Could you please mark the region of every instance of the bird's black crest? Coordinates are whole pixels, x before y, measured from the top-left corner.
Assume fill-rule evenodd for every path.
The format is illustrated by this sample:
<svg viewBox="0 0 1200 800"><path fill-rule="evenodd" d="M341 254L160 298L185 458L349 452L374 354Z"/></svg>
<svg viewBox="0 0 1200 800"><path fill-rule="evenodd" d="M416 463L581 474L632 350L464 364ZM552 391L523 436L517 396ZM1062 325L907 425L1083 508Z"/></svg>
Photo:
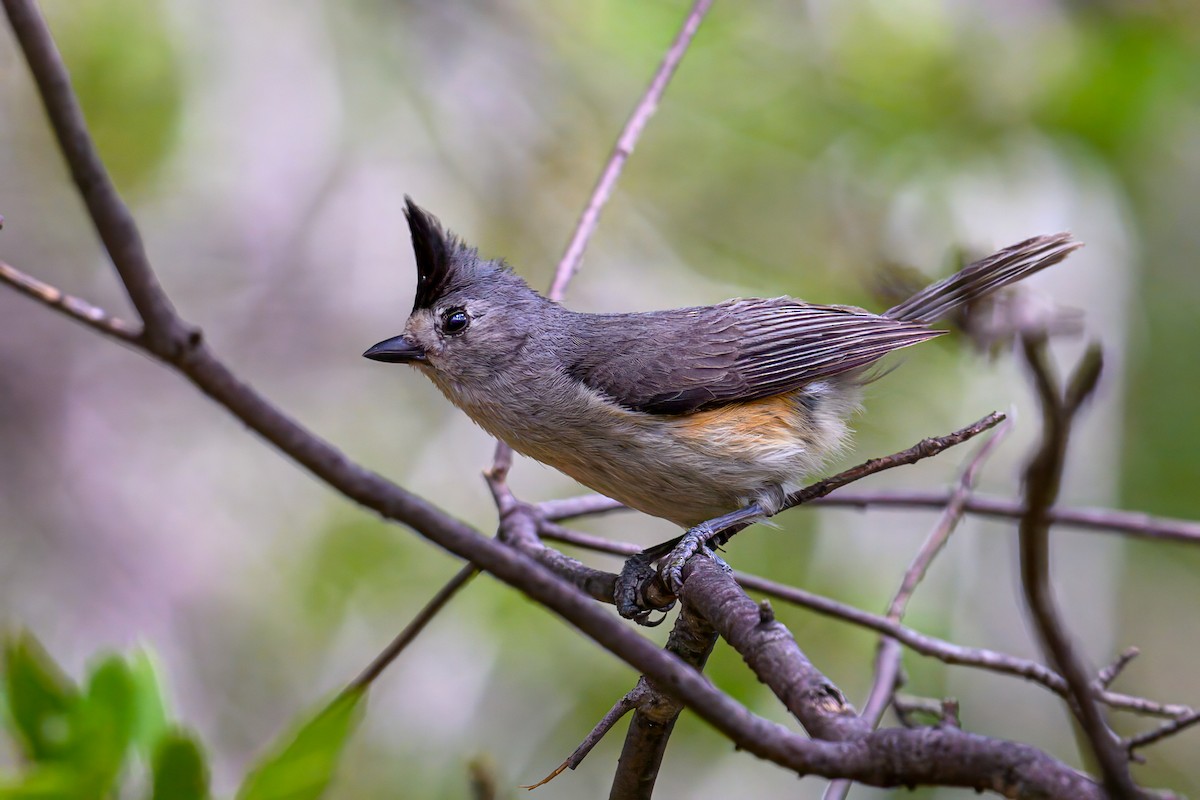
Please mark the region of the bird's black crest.
<svg viewBox="0 0 1200 800"><path fill-rule="evenodd" d="M438 219L417 205L410 197L406 196L405 214L410 228L418 274L414 305L414 310L430 308L446 293L452 281L455 268L454 258L464 246L457 238L444 230Z"/></svg>

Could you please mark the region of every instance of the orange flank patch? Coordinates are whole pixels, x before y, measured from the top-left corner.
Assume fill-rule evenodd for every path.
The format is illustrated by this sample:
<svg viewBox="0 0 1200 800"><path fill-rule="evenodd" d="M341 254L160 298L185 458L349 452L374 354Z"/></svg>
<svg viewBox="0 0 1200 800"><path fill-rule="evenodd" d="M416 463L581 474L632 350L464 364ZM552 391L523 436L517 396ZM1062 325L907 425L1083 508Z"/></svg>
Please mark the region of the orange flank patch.
<svg viewBox="0 0 1200 800"><path fill-rule="evenodd" d="M681 417L678 422L680 433L712 442L722 440L735 446L744 442L746 446L762 445L766 441L780 440L793 442L804 425L799 404L791 392L742 403L738 403Z"/></svg>

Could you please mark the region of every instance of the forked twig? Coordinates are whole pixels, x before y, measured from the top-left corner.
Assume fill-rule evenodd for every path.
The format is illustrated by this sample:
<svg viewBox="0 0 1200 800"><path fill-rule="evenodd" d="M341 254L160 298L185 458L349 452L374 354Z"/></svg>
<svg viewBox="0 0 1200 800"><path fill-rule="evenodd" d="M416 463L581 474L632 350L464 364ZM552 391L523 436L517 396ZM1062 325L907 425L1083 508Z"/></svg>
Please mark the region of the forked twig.
<svg viewBox="0 0 1200 800"><path fill-rule="evenodd" d="M1102 773L1106 790L1113 798L1134 798L1139 793L1129 772L1128 759L1104 719L1093 687L1084 668L1083 660L1069 634L1054 599L1049 572L1049 518L1047 512L1058 496L1072 424L1082 405L1095 389L1102 369L1102 355L1099 346L1092 346L1078 364L1064 391L1059 388L1057 379L1049 363L1045 337L1026 337L1022 341L1022 351L1031 372L1043 411L1043 440L1026 468L1023 481L1026 510L1019 528L1021 582L1031 617L1044 650L1067 681L1070 704Z"/></svg>

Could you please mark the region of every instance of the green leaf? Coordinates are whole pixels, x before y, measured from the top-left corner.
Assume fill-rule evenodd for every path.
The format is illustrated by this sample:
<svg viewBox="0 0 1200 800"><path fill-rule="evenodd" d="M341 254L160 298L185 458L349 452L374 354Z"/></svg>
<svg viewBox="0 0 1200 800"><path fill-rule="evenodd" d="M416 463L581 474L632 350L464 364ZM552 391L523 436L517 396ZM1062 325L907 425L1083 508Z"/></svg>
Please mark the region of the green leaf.
<svg viewBox="0 0 1200 800"><path fill-rule="evenodd" d="M199 745L190 734L182 731L170 731L161 737L155 749L152 763L153 783L152 800L204 800L209 797L208 770L203 753Z"/></svg>
<svg viewBox="0 0 1200 800"><path fill-rule="evenodd" d="M366 692L356 691L341 695L299 728L295 734L282 738L279 745L251 771L237 796L241 800L314 800L322 796L334 773L344 744L360 718L360 703Z"/></svg>
<svg viewBox="0 0 1200 800"><path fill-rule="evenodd" d="M101 660L92 668L84 698L76 707L71 726L74 746L71 758L81 778L81 786L87 786L89 796L101 796L114 786L129 753L137 718L137 698L134 679L128 666L122 658L113 654Z"/></svg>
<svg viewBox="0 0 1200 800"><path fill-rule="evenodd" d="M167 704L163 690L159 667L152 654L145 650L140 649L133 652L128 660L129 672L134 687L136 715L132 736L134 746L149 760L153 757L155 749L169 731Z"/></svg>
<svg viewBox="0 0 1200 800"><path fill-rule="evenodd" d="M66 758L71 747L71 715L80 701L79 691L31 634L23 632L13 636L5 643L3 663L5 689L9 714L14 726L14 736L23 755L33 762Z"/></svg>
<svg viewBox="0 0 1200 800"><path fill-rule="evenodd" d="M59 800L78 798L87 796L80 793L78 777L68 764L44 763L37 765L19 777L0 776L0 800Z"/></svg>

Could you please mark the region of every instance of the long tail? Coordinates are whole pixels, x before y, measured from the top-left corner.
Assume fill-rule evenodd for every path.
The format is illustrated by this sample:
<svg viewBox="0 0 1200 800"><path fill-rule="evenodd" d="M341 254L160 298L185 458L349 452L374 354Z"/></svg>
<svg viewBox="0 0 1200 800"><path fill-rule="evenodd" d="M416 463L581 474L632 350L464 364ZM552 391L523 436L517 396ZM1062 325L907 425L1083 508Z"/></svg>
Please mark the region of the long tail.
<svg viewBox="0 0 1200 800"><path fill-rule="evenodd" d="M1011 246L969 265L953 275L927 287L903 302L885 312L884 316L902 321L931 323L941 318L957 307L975 300L1061 261L1070 253L1083 245L1067 232L1052 235L1035 237Z"/></svg>

